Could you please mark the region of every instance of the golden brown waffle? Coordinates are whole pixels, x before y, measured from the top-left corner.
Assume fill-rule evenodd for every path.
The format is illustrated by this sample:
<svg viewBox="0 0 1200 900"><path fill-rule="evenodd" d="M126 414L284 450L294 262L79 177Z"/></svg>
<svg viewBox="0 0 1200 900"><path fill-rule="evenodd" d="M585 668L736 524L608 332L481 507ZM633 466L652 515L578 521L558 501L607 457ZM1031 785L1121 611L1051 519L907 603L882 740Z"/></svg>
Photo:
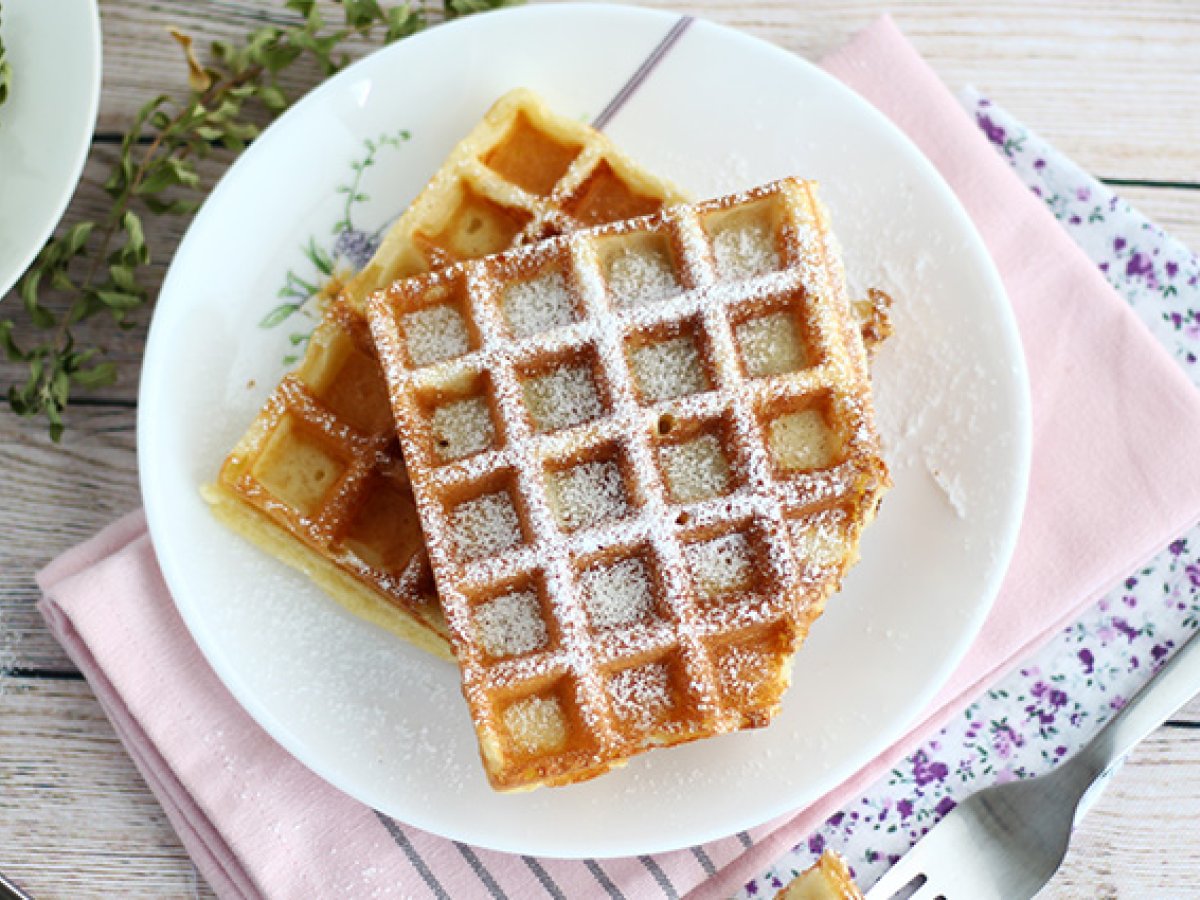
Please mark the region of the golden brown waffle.
<svg viewBox="0 0 1200 900"><path fill-rule="evenodd" d="M863 895L857 886L845 862L837 853L826 850L814 865L800 874L777 894L775 900L863 900Z"/></svg>
<svg viewBox="0 0 1200 900"><path fill-rule="evenodd" d="M793 651L855 554L858 534L888 483L873 421L865 353L825 214L809 182L786 180L741 194L573 234L394 284L370 298L369 313L443 606L489 778L499 790L567 783L593 777L645 749L767 723L779 705Z"/></svg>
<svg viewBox="0 0 1200 900"><path fill-rule="evenodd" d="M346 285L343 295L353 308L361 310L368 295L396 280L435 270L455 262L495 254L533 239L656 212L664 202L686 199L672 185L649 174L619 152L605 136L581 122L554 114L530 90L516 89L500 99L468 137L456 147L401 220L392 227L370 263Z"/></svg>
<svg viewBox="0 0 1200 900"><path fill-rule="evenodd" d="M533 234L607 221L659 208L664 201L682 199L673 187L641 171L600 134L580 122L551 113L534 93L519 88L505 95L455 149L411 208L393 225L370 264L352 280L316 330L300 367L284 378L204 494L223 521L273 555L307 573L348 609L445 658L451 654L420 538L420 529L394 433L384 382L360 310L360 298L398 277L507 248Z"/></svg>
<svg viewBox="0 0 1200 900"><path fill-rule="evenodd" d="M435 596L411 493L387 403L386 388L365 322L341 304L334 304L314 333L300 367L282 379L251 427L224 462L217 483L203 492L220 518L282 560L306 572L348 609L443 657L450 658L445 625Z"/></svg>

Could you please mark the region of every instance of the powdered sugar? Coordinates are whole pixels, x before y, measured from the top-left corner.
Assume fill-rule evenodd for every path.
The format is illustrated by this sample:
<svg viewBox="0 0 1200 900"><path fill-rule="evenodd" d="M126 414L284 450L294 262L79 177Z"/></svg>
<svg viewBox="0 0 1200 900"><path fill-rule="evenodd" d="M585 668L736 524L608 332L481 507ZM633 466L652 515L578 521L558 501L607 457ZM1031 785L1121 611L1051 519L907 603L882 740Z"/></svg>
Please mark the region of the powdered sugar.
<svg viewBox="0 0 1200 900"><path fill-rule="evenodd" d="M670 679L667 667L661 663L651 663L639 667L622 670L610 677L608 685L614 713L618 719L628 726L644 729L651 727L671 705Z"/></svg>
<svg viewBox="0 0 1200 900"><path fill-rule="evenodd" d="M611 459L581 464L565 471L552 473L548 480L550 502L560 526L569 531L626 515L629 511L619 467Z"/></svg>
<svg viewBox="0 0 1200 900"><path fill-rule="evenodd" d="M443 459L450 460L461 458L481 451L492 445L495 437L495 430L486 401L481 398L470 398L443 405L435 410L431 424L438 453Z"/></svg>
<svg viewBox="0 0 1200 900"><path fill-rule="evenodd" d="M792 318L783 311L743 322L735 328L735 334L748 376L759 377L799 370L807 364L807 355Z"/></svg>
<svg viewBox="0 0 1200 900"><path fill-rule="evenodd" d="M729 487L730 471L718 438L709 433L679 445L670 445L660 448L659 453L667 486L673 500L679 503L689 503L726 493Z"/></svg>
<svg viewBox="0 0 1200 900"><path fill-rule="evenodd" d="M831 509L813 516L791 521L790 528L793 544L798 556L814 567L827 567L835 564L846 557L849 521L844 509Z"/></svg>
<svg viewBox="0 0 1200 900"><path fill-rule="evenodd" d="M561 272L552 271L527 281L517 282L507 287L503 295L502 303L506 321L515 337L523 338L576 321L577 315L572 297Z"/></svg>
<svg viewBox="0 0 1200 900"><path fill-rule="evenodd" d="M751 549L745 536L741 534L731 534L706 542L686 546L686 553L696 585L701 595L711 598L744 588L751 582Z"/></svg>
<svg viewBox="0 0 1200 900"><path fill-rule="evenodd" d="M819 411L808 409L783 415L773 420L768 427L769 443L779 465L787 470L809 470L831 466L836 461L838 442Z"/></svg>
<svg viewBox="0 0 1200 900"><path fill-rule="evenodd" d="M780 262L773 235L759 224L741 224L720 230L713 236L713 250L718 272L722 278L745 279L765 274L780 269Z"/></svg>
<svg viewBox="0 0 1200 900"><path fill-rule="evenodd" d="M521 655L543 648L547 641L547 631L536 592L531 590L508 593L481 605L475 611L476 632L481 645L488 654L497 658Z"/></svg>
<svg viewBox="0 0 1200 900"><path fill-rule="evenodd" d="M517 750L530 755L552 751L562 746L566 742L567 728L561 705L556 698L544 698L535 696L514 703L505 710L503 717L505 726Z"/></svg>
<svg viewBox="0 0 1200 900"><path fill-rule="evenodd" d="M638 305L650 303L677 295L682 290L670 261L661 253L628 249L618 255L611 261L607 274L608 287L617 305Z"/></svg>
<svg viewBox="0 0 1200 900"><path fill-rule="evenodd" d="M630 353L630 360L638 388L647 400L655 402L707 390L710 386L698 351L692 338L685 335L638 347Z"/></svg>
<svg viewBox="0 0 1200 900"><path fill-rule="evenodd" d="M405 334L408 353L415 365L426 365L464 355L470 348L469 332L461 314L457 309L447 305L439 305L408 313L402 317L401 324Z"/></svg>
<svg viewBox="0 0 1200 900"><path fill-rule="evenodd" d="M521 543L522 537L518 517L510 495L505 491L481 496L458 505L453 511L452 522L454 538L460 553L467 558L477 558L491 555Z"/></svg>
<svg viewBox="0 0 1200 900"><path fill-rule="evenodd" d="M567 366L523 382L523 390L525 403L537 429L541 431L552 431L589 421L600 416L603 410L591 371L585 365Z"/></svg>
<svg viewBox="0 0 1200 900"><path fill-rule="evenodd" d="M584 603L593 626L603 629L630 624L646 619L653 607L653 591L651 578L644 561L639 558L630 558L611 565L592 568L583 573L581 580Z"/></svg>

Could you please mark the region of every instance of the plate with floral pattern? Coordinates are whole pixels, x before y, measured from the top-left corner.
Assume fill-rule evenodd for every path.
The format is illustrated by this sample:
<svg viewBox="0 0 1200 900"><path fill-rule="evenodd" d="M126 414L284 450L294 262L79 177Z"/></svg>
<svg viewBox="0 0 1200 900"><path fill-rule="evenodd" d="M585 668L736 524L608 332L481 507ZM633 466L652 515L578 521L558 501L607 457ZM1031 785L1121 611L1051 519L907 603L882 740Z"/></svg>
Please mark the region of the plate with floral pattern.
<svg viewBox="0 0 1200 900"><path fill-rule="evenodd" d="M895 740L942 685L982 624L1010 559L1024 502L1030 431L1028 388L1015 324L997 273L967 216L928 160L869 104L816 67L776 47L708 22L621 6L549 3L462 19L376 52L319 87L268 129L230 170L192 223L164 283L148 341L139 405L138 442L142 486L153 543L179 610L212 667L242 705L283 747L337 787L397 820L470 844L525 854L572 857L636 855L684 847L750 828L817 798ZM435 660L347 613L302 576L267 557L216 522L199 496L279 378L301 353L316 317L315 295L331 273L363 264L387 227L496 98L517 85L532 88L556 111L590 121L610 109L606 131L625 152L697 197L718 195L790 174L819 179L845 253L852 291L878 286L894 294L896 331L874 366L879 416L895 484L862 544L862 558L796 658L792 688L772 726L642 755L621 770L579 785L508 796L488 788L453 664Z"/></svg>

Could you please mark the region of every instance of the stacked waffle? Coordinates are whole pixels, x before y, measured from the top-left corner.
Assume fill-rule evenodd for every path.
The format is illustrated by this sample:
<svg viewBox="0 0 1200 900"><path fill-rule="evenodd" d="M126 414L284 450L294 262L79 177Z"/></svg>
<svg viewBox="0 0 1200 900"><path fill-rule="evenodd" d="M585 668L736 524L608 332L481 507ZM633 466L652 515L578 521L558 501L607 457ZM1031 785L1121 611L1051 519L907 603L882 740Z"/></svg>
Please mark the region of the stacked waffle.
<svg viewBox="0 0 1200 900"><path fill-rule="evenodd" d="M551 113L535 95L520 88L504 96L454 150L414 203L390 229L370 263L346 284L315 330L300 366L282 380L248 431L227 458L215 483L204 494L221 520L285 562L305 572L347 608L443 658L453 657L434 589L388 402L385 382L362 314L366 297L396 280L432 270L459 260L485 256L537 237L650 212L683 197L672 186L641 171L602 135L583 124Z"/></svg>
<svg viewBox="0 0 1200 900"><path fill-rule="evenodd" d="M684 206L671 187L645 175L587 127L552 116L526 91L505 97L454 154L327 313L299 370L285 378L224 466L209 496L225 519L278 555L311 573L344 603L433 651L453 650L491 784L506 791L593 777L646 749L767 723L780 704L794 652L857 554L858 539L888 483L873 422L863 327L876 338L887 331L875 302L856 320L826 216L811 183L790 179L718 200Z"/></svg>

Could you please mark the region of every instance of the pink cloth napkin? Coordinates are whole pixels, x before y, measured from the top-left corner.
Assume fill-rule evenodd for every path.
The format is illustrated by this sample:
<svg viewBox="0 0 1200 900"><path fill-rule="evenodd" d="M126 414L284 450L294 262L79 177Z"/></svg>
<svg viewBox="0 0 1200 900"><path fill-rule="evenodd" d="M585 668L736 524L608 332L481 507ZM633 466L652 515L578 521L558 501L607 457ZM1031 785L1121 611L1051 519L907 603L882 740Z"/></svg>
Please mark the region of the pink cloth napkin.
<svg viewBox="0 0 1200 900"><path fill-rule="evenodd" d="M657 857L598 861L535 860L470 848L391 821L334 790L291 758L250 720L210 671L169 600L140 514L133 514L51 564L40 575L44 616L94 690L205 878L225 897L438 896L723 896L799 840L960 709L984 687L1075 616L1080 608L1200 518L1200 479L1180 480L1176 473L1192 466L1200 439L1200 396L1047 211L997 156L939 80L887 18L866 30L824 63L828 70L864 95L912 137L956 191L982 234L1002 275L1019 322L1033 390L1034 454L1029 499L1017 552L993 613L962 665L910 733L837 789L808 808L744 835Z"/></svg>

